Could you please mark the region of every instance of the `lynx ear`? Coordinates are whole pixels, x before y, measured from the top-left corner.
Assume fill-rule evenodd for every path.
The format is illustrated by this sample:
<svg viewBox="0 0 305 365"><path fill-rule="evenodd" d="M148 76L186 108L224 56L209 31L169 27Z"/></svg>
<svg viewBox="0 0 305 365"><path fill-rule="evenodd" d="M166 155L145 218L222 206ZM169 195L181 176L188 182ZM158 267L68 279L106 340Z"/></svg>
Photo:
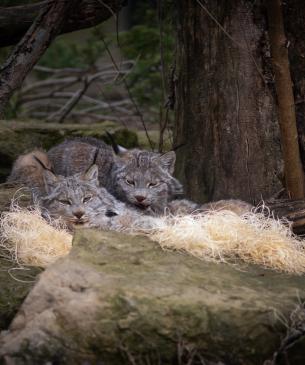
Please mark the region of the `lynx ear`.
<svg viewBox="0 0 305 365"><path fill-rule="evenodd" d="M83 176L83 179L88 181L96 183L97 186L99 184L98 177L98 166L94 164L87 170Z"/></svg>
<svg viewBox="0 0 305 365"><path fill-rule="evenodd" d="M47 170L43 170L43 178L46 192L48 192L49 193L57 182L58 182L58 178L57 177L54 173L49 170L45 169Z"/></svg>
<svg viewBox="0 0 305 365"><path fill-rule="evenodd" d="M174 172L176 157L176 155L174 151L170 151L170 152L165 153L159 157L159 160L161 164L162 168L169 172L171 174L175 173Z"/></svg>

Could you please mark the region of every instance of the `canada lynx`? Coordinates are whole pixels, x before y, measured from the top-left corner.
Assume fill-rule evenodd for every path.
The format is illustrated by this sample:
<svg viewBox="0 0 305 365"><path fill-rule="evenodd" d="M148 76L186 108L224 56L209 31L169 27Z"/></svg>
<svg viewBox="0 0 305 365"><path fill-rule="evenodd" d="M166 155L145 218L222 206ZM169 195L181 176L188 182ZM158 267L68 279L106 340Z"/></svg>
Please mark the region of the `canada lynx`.
<svg viewBox="0 0 305 365"><path fill-rule="evenodd" d="M47 169L51 170L52 168L51 164L46 153L40 150L36 150L19 156L14 163L12 169L11 173L7 179L8 182L17 183L30 187L37 194L43 193L44 184L43 175L43 170Z"/></svg>
<svg viewBox="0 0 305 365"><path fill-rule="evenodd" d="M45 210L46 214L53 218L61 218L70 230L76 227L81 227L98 226L105 229L110 229L114 223L113 218L121 214L127 210L124 203L118 201L104 188L99 186L98 173L98 169L97 165L93 165L86 173L78 173L68 177L58 176L47 170L43 171L44 177L46 194L40 198L40 205Z"/></svg>
<svg viewBox="0 0 305 365"><path fill-rule="evenodd" d="M39 205L45 218L51 217L56 219L60 218L65 225L71 230L77 227L97 227L103 229L121 231L132 231L132 230L137 221L141 228L150 227L152 218L147 216L142 218L142 214L134 209L126 207L125 203L119 201L114 197L104 188L100 186L98 175L98 169L97 165L93 165L85 172L76 173L71 176L64 177L53 173L51 163L48 158L47 154L42 151L36 150L21 156L14 163L11 174L8 180L11 182L17 182L26 186L32 190L33 198Z"/></svg>
<svg viewBox="0 0 305 365"><path fill-rule="evenodd" d="M111 147L102 141L95 138L87 137L83 137L64 141L64 142L52 148L48 151L48 156L53 165L55 174L65 176L69 176L86 171L90 165L94 162L98 165L99 171L99 179L101 186L108 188L110 183L111 183L110 176L114 162L114 154Z"/></svg>
<svg viewBox="0 0 305 365"><path fill-rule="evenodd" d="M36 150L28 154L20 156L14 164L9 180L20 182L33 189L33 194L41 206L45 217L61 218L68 228L72 230L76 227L97 227L103 229L132 232L136 228L137 230L153 228L157 218L148 216L118 200L103 187L101 187L98 178L99 170L97 165L92 165L87 171L74 174L66 177L54 174L48 157L44 152ZM180 215L206 211L212 209L231 210L241 215L246 211L250 211L252 206L244 202L236 200L226 200L200 205L185 199L168 201L164 200L163 212L168 212L175 215ZM135 191L140 184L145 185L146 174L137 176L134 166L129 173L128 168L123 172L123 179L135 179ZM141 157L144 151L140 151L137 156L136 163L138 164L137 168L141 169ZM165 159L158 163L170 163L172 159ZM147 176L148 182L153 174ZM164 156L152 156L156 159ZM151 166L145 160L145 166ZM151 157L149 152L147 159ZM163 175L162 171L159 176Z"/></svg>
<svg viewBox="0 0 305 365"><path fill-rule="evenodd" d="M254 207L254 206L244 201L236 199L231 199L223 200L202 204L198 204L186 199L179 200L174 200L168 203L167 208L167 212L173 215L182 215L189 214L204 213L210 211L221 211L226 210L234 212L238 215L242 215L246 213L251 211Z"/></svg>
<svg viewBox="0 0 305 365"><path fill-rule="evenodd" d="M81 138L66 141L59 145L52 148L47 154L52 162L56 174L67 176L84 171L92 162L96 153L97 155L95 163L99 166L99 178L101 185L107 188L114 196L130 205L139 209L146 213L154 213L158 214L163 213L166 206L169 201L182 194L182 185L172 175L174 170L175 160L175 152L169 152L162 155L157 153L137 150L132 150L124 153L119 156L115 156L110 147L103 142L93 138Z"/></svg>
<svg viewBox="0 0 305 365"><path fill-rule="evenodd" d="M152 227L154 222L154 217L143 216L134 209L127 207L124 203L117 200L104 188L99 185L97 165L92 165L86 173L79 173L66 177L54 175L51 171L47 170L43 171L46 193L39 201L40 205L44 212L44 217L60 218L70 230L81 227L95 227L100 229L120 231L133 232L135 228L140 229L147 229Z"/></svg>
<svg viewBox="0 0 305 365"><path fill-rule="evenodd" d="M132 150L127 152L121 157L116 159L112 174L112 182L110 191L119 199L139 208L143 211L149 213L162 214L169 201L182 194L183 190L182 186L179 181L172 176L174 171L175 159L175 152L171 151L164 154L160 154L152 152L137 150Z"/></svg>

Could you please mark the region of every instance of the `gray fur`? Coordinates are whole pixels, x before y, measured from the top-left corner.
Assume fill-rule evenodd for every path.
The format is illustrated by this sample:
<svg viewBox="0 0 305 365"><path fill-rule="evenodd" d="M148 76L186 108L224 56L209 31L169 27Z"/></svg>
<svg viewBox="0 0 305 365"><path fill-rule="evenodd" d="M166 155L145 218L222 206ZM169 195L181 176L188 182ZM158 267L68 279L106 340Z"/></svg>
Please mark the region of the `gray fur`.
<svg viewBox="0 0 305 365"><path fill-rule="evenodd" d="M154 221L152 217L145 216L133 209L129 208L123 203L117 200L104 188L99 186L98 175L98 167L94 164L86 173L73 175L68 177L57 176L48 171L44 171L44 178L46 186L47 195L40 198L40 204L45 213L44 216L54 218L61 218L68 228L72 230L77 227L96 227L100 229L131 232L136 228L149 229L153 227Z"/></svg>
<svg viewBox="0 0 305 365"><path fill-rule="evenodd" d="M111 147L102 141L95 138L87 137L83 137L64 141L64 142L52 148L48 152L48 156L54 167L54 172L58 175L69 176L86 171L93 162L97 164L99 171L99 180L101 185L109 189L110 176L114 162L114 154ZM96 162L94 159L97 151Z"/></svg>
<svg viewBox="0 0 305 365"><path fill-rule="evenodd" d="M148 214L158 214L163 213L166 206L169 201L182 194L183 190L179 181L172 176L175 164L175 152L171 151L162 155L157 153L137 150L132 150L124 153L119 156L115 156L111 148L103 142L93 138L80 138L66 141L50 150L48 155L54 166L55 173L65 176L69 176L86 170L92 163L97 147L99 148L96 163L99 169L99 178L100 184L113 194L118 199Z"/></svg>
<svg viewBox="0 0 305 365"><path fill-rule="evenodd" d="M99 186L98 175L98 167L94 165L85 173L80 173L67 177L57 176L48 171L44 171L45 191L47 192L45 196L40 197L40 204L46 214L53 218L61 218L70 229L77 227L83 227L92 226L94 221L100 216L100 221L102 221L101 217L104 217L104 225L115 216L119 214L126 209L124 204L116 200L112 195L108 193L106 189Z"/></svg>
<svg viewBox="0 0 305 365"><path fill-rule="evenodd" d="M112 173L112 182L110 190L117 198L150 214L163 214L168 202L183 193L183 188L179 181L172 176L174 170L175 160L175 152L169 152L163 155L152 152L137 150L133 150L126 153L121 157L117 158Z"/></svg>
<svg viewBox="0 0 305 365"><path fill-rule="evenodd" d="M40 195L44 193L43 169L47 169L51 170L52 168L51 162L49 160L47 155L44 151L36 149L28 153L19 156L14 163L10 174L8 178L7 177L7 182L19 184L23 185L31 189L34 195Z"/></svg>
<svg viewBox="0 0 305 365"><path fill-rule="evenodd" d="M254 206L248 203L241 200L235 199L220 200L203 204L198 204L186 199L182 199L180 200L174 200L168 203L167 212L173 215L180 215L201 213L205 213L211 211L221 211L226 210L234 212L238 215L242 215L246 213L251 211L254 207Z"/></svg>

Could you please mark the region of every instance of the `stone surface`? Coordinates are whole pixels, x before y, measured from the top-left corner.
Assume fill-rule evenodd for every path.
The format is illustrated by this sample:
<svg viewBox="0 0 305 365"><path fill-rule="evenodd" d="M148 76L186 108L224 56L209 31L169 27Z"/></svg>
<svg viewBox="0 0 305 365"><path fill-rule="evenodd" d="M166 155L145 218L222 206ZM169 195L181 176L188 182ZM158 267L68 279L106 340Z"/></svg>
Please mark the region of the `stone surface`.
<svg viewBox="0 0 305 365"><path fill-rule="evenodd" d="M305 278L281 274L254 267L235 267L225 264L207 263L187 255L163 250L156 244L143 237L126 236L118 233L92 230L81 230L76 233L72 252L65 258L59 260L40 275L39 281L27 297L7 332L3 332L0 342L0 358L4 364L184 364L202 364L200 357L228 364L262 364L277 348L286 330L282 318L288 318L290 312L305 295ZM300 346L300 350L294 353L291 364L305 364L304 347Z"/></svg>
<svg viewBox="0 0 305 365"><path fill-rule="evenodd" d="M35 278L41 270L36 268L21 268L16 264L7 259L8 257L7 253L0 247L0 330L7 328L26 296L35 283ZM20 187L9 184L0 184L0 213L8 209L12 198L22 194L22 198L18 199L21 206L27 206L30 202L30 195L24 188L20 193L15 193Z"/></svg>

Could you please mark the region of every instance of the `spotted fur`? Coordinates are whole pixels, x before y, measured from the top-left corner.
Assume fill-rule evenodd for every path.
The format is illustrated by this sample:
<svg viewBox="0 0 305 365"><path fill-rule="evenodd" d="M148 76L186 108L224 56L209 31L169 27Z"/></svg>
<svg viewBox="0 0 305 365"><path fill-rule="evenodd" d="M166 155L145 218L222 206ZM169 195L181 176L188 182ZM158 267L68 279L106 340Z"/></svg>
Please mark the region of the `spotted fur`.
<svg viewBox="0 0 305 365"><path fill-rule="evenodd" d="M148 214L158 214L163 213L167 203L176 197L181 195L183 191L182 186L173 176L175 161L176 157L173 151L163 154L138 150L137 149L125 152L118 156L114 155L110 147L103 142L93 138L81 138L77 139L68 140L53 148L48 153L49 157L54 167L56 174L67 176L82 172L92 163L98 147L96 162L99 170L99 178L100 184L113 194L118 199Z"/></svg>
<svg viewBox="0 0 305 365"><path fill-rule="evenodd" d="M83 137L67 140L52 148L48 152L48 156L54 167L54 172L58 175L67 176L71 176L77 173L81 173L87 169L93 162L98 166L99 172L99 181L102 187L109 188L110 179L109 177L111 173L114 162L114 154L111 147L102 141L91 137Z"/></svg>
<svg viewBox="0 0 305 365"><path fill-rule="evenodd" d="M148 213L158 214L163 213L169 201L182 194L183 190L182 186L178 180L173 177L175 161L175 152L171 151L162 155L157 153L139 150L132 150L117 158L112 173L112 177L111 192L119 199Z"/></svg>
<svg viewBox="0 0 305 365"><path fill-rule="evenodd" d="M70 229L77 227L86 227L94 225L93 223L99 216L99 221L106 226L114 216L118 215L125 209L125 205L115 199L112 195L108 193L106 189L99 186L98 175L98 167L94 165L85 173L80 173L67 177L57 176L49 171L44 171L44 175L46 195L40 198L40 203L45 213L53 218L61 218Z"/></svg>

